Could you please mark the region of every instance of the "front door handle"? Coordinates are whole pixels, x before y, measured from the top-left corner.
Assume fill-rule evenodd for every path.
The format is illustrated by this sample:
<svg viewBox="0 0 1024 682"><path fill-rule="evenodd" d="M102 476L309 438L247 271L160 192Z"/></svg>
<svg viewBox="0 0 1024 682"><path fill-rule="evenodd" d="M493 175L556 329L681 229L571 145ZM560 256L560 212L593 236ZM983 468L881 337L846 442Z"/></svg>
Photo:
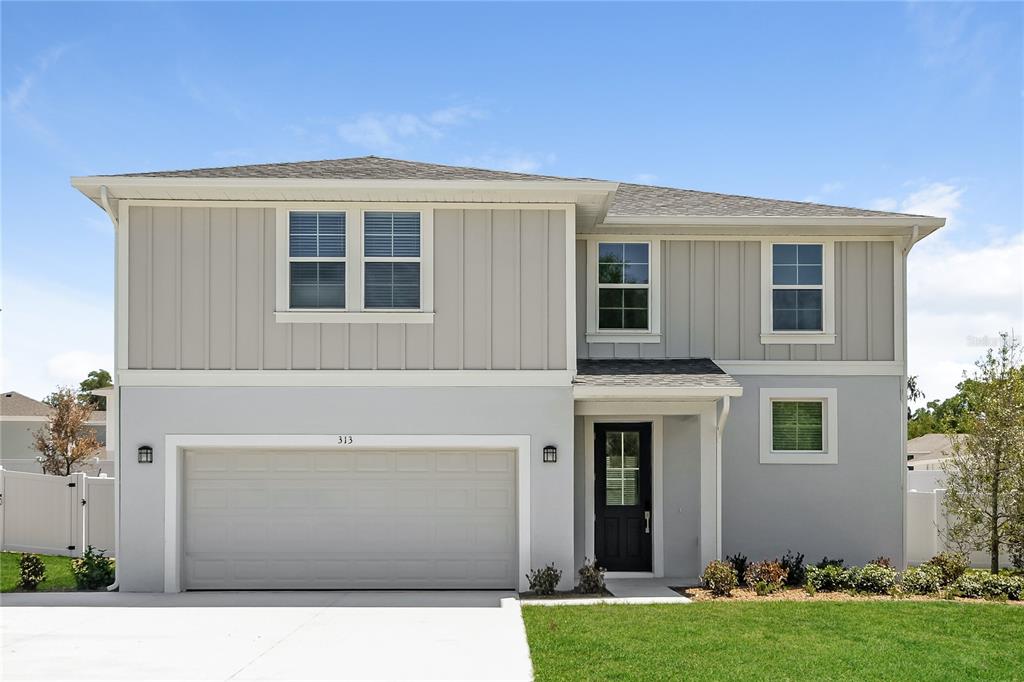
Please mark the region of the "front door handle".
<svg viewBox="0 0 1024 682"><path fill-rule="evenodd" d="M644 511L645 525L645 534L650 534L650 527L651 511Z"/></svg>

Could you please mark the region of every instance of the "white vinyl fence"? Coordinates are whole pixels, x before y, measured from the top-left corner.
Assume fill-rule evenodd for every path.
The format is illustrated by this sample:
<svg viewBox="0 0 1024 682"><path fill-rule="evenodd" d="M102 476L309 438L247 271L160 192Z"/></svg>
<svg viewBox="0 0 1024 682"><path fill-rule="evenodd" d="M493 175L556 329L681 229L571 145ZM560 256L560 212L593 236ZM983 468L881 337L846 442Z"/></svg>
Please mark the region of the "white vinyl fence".
<svg viewBox="0 0 1024 682"><path fill-rule="evenodd" d="M0 546L5 551L78 556L90 545L112 557L114 553L114 478L90 477L82 473L76 473L69 476L55 476L0 469Z"/></svg>
<svg viewBox="0 0 1024 682"><path fill-rule="evenodd" d="M956 551L944 541L949 519L944 511L943 504L946 492L942 472L920 471L908 472L908 489L906 503L907 540L907 563L912 564L921 564L941 551ZM988 553L975 551L969 553L971 565L978 568L988 568L990 564L990 557ZM1008 565L1007 558L1001 555L1001 565Z"/></svg>

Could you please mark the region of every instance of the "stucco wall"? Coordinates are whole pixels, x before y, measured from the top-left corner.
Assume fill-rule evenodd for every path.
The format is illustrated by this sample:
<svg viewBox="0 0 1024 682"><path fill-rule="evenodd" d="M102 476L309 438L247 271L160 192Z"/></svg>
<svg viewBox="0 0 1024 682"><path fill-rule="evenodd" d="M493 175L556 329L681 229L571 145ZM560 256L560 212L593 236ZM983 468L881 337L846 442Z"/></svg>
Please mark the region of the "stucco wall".
<svg viewBox="0 0 1024 682"><path fill-rule="evenodd" d="M477 434L531 435L531 534L533 567L553 562L566 568L572 563L573 409L570 387L538 388L139 388L121 388L122 426L121 555L118 567L123 591L162 591L164 574L164 436L171 434ZM154 447L154 465L139 465L132 456L143 443ZM561 456L556 464L541 463L541 449L550 443L557 446ZM572 572L566 570L562 587L571 587Z"/></svg>
<svg viewBox="0 0 1024 682"><path fill-rule="evenodd" d="M805 554L808 561L818 562L825 554L861 564L881 555L891 558L897 566L903 562L902 524L904 515L902 477L905 467L901 446L901 386L900 377L845 377L741 376L744 396L733 400L723 442L722 481L723 509L723 553L743 552L752 560L780 556L788 549ZM759 460L759 391L761 387L833 387L837 388L839 449L837 465L761 464Z"/></svg>

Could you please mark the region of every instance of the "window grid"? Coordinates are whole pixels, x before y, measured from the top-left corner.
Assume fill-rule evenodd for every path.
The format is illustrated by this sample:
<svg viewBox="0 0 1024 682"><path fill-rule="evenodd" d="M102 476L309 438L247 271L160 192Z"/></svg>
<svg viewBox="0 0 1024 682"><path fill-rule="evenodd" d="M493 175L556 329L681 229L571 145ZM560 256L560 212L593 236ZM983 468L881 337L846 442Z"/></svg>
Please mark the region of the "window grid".
<svg viewBox="0 0 1024 682"><path fill-rule="evenodd" d="M343 211L288 211L288 291L289 309L300 310L345 310L346 306L347 234L346 223L347 213Z"/></svg>
<svg viewBox="0 0 1024 682"><path fill-rule="evenodd" d="M366 211L363 215L363 308L369 310L386 310L409 311L421 310L422 304L422 221L420 212Z"/></svg>
<svg viewBox="0 0 1024 682"><path fill-rule="evenodd" d="M606 506L632 506L637 504L637 487L639 475L639 432L634 431L626 432L609 431L606 435L606 446L605 450L606 466L605 474L606 488Z"/></svg>
<svg viewBox="0 0 1024 682"><path fill-rule="evenodd" d="M598 330L650 331L650 244L646 242L625 242L619 243L599 242L598 247Z"/></svg>
<svg viewBox="0 0 1024 682"><path fill-rule="evenodd" d="M771 247L771 318L772 330L778 332L824 332L824 245L819 243L803 244L773 243Z"/></svg>

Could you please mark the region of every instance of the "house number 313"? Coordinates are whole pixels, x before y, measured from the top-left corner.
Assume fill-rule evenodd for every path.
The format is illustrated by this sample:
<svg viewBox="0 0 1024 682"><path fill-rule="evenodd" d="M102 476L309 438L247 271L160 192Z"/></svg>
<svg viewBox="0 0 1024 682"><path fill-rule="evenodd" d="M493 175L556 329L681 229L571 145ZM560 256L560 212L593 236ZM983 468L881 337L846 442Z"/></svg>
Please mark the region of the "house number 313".
<svg viewBox="0 0 1024 682"><path fill-rule="evenodd" d="M353 444L354 440L351 435L339 435L338 438L338 444L343 445L349 445Z"/></svg>

